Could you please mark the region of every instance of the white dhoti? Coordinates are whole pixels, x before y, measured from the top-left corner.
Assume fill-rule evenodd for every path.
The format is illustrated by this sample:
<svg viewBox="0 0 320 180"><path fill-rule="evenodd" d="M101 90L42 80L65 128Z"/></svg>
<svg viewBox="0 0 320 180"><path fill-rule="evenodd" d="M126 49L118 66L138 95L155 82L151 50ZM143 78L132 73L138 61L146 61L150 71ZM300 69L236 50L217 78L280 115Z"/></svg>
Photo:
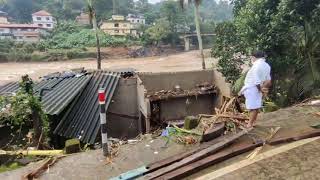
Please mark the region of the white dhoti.
<svg viewBox="0 0 320 180"><path fill-rule="evenodd" d="M245 104L247 109L250 110L260 109L262 106L262 99L263 95L262 94L258 89L256 86L252 86L254 87L249 87L244 89L242 92L246 100L245 99Z"/></svg>

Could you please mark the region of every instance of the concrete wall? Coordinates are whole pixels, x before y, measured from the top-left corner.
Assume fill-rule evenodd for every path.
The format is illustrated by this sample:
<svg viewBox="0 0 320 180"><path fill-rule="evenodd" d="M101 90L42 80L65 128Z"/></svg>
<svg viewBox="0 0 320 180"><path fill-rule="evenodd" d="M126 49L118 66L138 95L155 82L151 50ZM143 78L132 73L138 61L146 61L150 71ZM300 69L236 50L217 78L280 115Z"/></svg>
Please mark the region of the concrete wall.
<svg viewBox="0 0 320 180"><path fill-rule="evenodd" d="M213 70L204 70L206 71L198 70L200 71L194 71L176 72L172 72L150 73L140 73L139 76L148 92L153 92L163 90L172 90L176 85L180 85L181 89L191 89L195 88L197 84L201 84L206 82L211 83L215 82L214 81L214 74Z"/></svg>
<svg viewBox="0 0 320 180"><path fill-rule="evenodd" d="M127 138L131 138L135 137L140 133L146 131L148 134L150 127L151 109L150 100L146 96L147 91L151 92L163 90L169 90L173 89L175 85L179 85L183 89L191 89L195 88L197 84L206 83L204 82L215 84L221 91L219 96L212 95L199 95L196 97L185 97L160 101L160 118L162 121L173 120L178 120L183 118L188 115L207 114L212 114L214 111L214 107L219 105L221 98L220 94L226 96L230 96L230 88L225 82L221 75L213 70L208 70L204 71L194 71L170 73L142 73L137 77L126 79L121 79L115 92L112 102L109 107L107 115L108 123L108 132L110 137ZM187 107L186 104L187 98L191 104Z"/></svg>
<svg viewBox="0 0 320 180"><path fill-rule="evenodd" d="M110 137L132 138L137 136L140 132L139 127L139 115L137 97L137 78L136 77L132 78L126 79L121 78L118 85L116 89L107 113L107 117L108 131Z"/></svg>
<svg viewBox="0 0 320 180"><path fill-rule="evenodd" d="M164 123L164 121L173 120L179 120L184 119L184 117L189 115L208 114L212 114L214 111L214 107L217 97L213 95L200 95L196 97L180 98L179 98L168 100L164 100L160 102L160 118ZM188 106L186 104L187 98L190 103Z"/></svg>
<svg viewBox="0 0 320 180"><path fill-rule="evenodd" d="M231 84L227 83L225 79L222 74L215 69L213 70L214 74L214 81L215 85L219 88L219 95L215 105L217 107L221 106L223 102L223 97L230 97L232 96L231 89Z"/></svg>

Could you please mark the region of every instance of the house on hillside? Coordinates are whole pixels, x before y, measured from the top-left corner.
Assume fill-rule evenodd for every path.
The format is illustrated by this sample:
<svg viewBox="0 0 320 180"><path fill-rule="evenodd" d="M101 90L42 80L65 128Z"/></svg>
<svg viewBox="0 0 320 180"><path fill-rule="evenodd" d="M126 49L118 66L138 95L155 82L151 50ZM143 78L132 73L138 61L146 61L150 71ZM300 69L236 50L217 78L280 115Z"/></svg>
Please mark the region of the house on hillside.
<svg viewBox="0 0 320 180"><path fill-rule="evenodd" d="M145 20L140 15L138 18L135 16L131 15L126 18L124 16L120 15L112 15L112 18L106 21L102 22L100 29L104 31L106 33L113 36L125 36L130 35L135 37L139 36L139 34L138 29L140 25L145 23Z"/></svg>
<svg viewBox="0 0 320 180"><path fill-rule="evenodd" d="M33 14L32 15L33 20L33 24L23 24L13 23L8 21L8 15L6 12L0 11L0 39L11 39L15 41L32 42L37 42L40 40L41 34L46 34L46 30L51 29L53 28L55 23L54 19L51 15L51 14L45 11L40 11Z"/></svg>
<svg viewBox="0 0 320 180"><path fill-rule="evenodd" d="M75 20L76 22L77 23L81 25L90 25L90 19L89 14L82 12L81 13L79 16L77 16Z"/></svg>
<svg viewBox="0 0 320 180"><path fill-rule="evenodd" d="M0 24L8 24L9 23L8 20L7 16L8 14L6 12L0 11Z"/></svg>
<svg viewBox="0 0 320 180"><path fill-rule="evenodd" d="M33 42L38 42L40 39L41 29L39 26L32 24L0 24L0 39L12 39L16 41Z"/></svg>
<svg viewBox="0 0 320 180"><path fill-rule="evenodd" d="M32 14L33 25L34 24L35 24L42 28L49 29L53 29L55 24L55 20L51 14L44 10L42 10L37 12L36 12Z"/></svg>
<svg viewBox="0 0 320 180"><path fill-rule="evenodd" d="M128 15L126 19L132 23L135 24L143 24L144 26L145 22L145 19L143 15L139 15L129 14Z"/></svg>

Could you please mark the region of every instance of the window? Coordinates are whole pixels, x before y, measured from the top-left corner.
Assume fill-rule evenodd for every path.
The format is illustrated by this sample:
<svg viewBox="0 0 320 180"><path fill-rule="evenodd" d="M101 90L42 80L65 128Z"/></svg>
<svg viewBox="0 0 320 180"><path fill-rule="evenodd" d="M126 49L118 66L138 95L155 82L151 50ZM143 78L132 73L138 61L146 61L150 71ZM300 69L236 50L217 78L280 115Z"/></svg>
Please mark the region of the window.
<svg viewBox="0 0 320 180"><path fill-rule="evenodd" d="M46 17L46 20L49 21L50 19L50 17Z"/></svg>
<svg viewBox="0 0 320 180"><path fill-rule="evenodd" d="M139 23L139 20L136 21Z"/></svg>
<svg viewBox="0 0 320 180"><path fill-rule="evenodd" d="M51 24L46 24L47 27L51 27Z"/></svg>
<svg viewBox="0 0 320 180"><path fill-rule="evenodd" d="M119 30L116 30L113 32L118 33L119 33Z"/></svg>
<svg viewBox="0 0 320 180"><path fill-rule="evenodd" d="M37 20L41 20L41 17L36 17Z"/></svg>
<svg viewBox="0 0 320 180"><path fill-rule="evenodd" d="M120 24L116 23L115 22L114 27L119 27L119 25Z"/></svg>
<svg viewBox="0 0 320 180"><path fill-rule="evenodd" d="M43 24L38 24L38 26L43 27Z"/></svg>

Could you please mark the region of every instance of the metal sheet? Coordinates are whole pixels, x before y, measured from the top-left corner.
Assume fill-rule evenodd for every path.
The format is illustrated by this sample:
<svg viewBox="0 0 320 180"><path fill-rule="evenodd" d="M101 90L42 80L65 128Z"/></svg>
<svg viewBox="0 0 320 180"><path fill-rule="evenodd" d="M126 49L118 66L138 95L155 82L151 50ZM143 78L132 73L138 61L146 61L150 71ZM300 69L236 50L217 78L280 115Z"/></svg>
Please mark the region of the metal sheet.
<svg viewBox="0 0 320 180"><path fill-rule="evenodd" d="M106 110L107 110L119 81L121 73L117 72L95 72L92 78L86 87L76 100L72 104L69 109L63 117L61 121L58 125L54 132L56 134L67 137L74 138L78 138L84 142L93 144L99 132L100 127L99 114L98 91L100 85L106 89Z"/></svg>
<svg viewBox="0 0 320 180"><path fill-rule="evenodd" d="M57 115L63 111L84 88L88 83L92 76L90 75L83 75L85 76L78 77L60 78L56 78L40 81L39 83L35 83L34 88L34 93L38 95L43 88L47 89L45 93L42 98L42 104L46 113L50 115ZM0 87L0 95L3 94L3 95L15 93L19 90L19 86L18 82L12 82Z"/></svg>

